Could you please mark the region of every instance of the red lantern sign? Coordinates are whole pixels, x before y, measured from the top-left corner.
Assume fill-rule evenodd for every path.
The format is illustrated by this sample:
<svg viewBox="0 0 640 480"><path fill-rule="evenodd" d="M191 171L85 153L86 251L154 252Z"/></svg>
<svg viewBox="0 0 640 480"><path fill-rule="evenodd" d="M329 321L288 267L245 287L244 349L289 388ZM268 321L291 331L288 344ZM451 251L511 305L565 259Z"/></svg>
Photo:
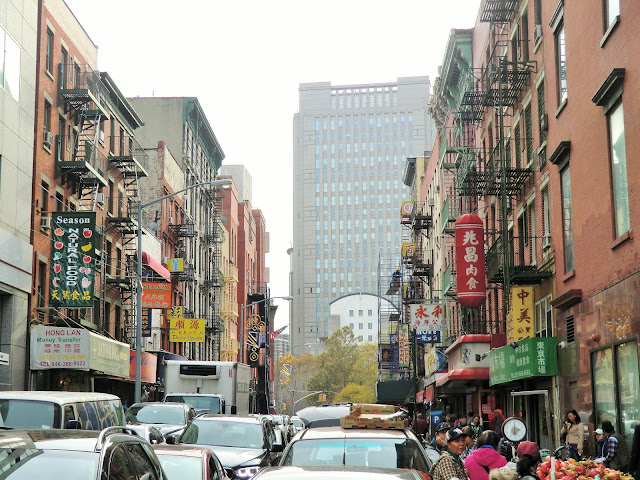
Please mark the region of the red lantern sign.
<svg viewBox="0 0 640 480"><path fill-rule="evenodd" d="M457 300L463 306L469 308L477 308L485 302L486 296L485 262L484 241L484 229L482 220L475 214L466 214L459 217L455 223L456 270L457 278Z"/></svg>

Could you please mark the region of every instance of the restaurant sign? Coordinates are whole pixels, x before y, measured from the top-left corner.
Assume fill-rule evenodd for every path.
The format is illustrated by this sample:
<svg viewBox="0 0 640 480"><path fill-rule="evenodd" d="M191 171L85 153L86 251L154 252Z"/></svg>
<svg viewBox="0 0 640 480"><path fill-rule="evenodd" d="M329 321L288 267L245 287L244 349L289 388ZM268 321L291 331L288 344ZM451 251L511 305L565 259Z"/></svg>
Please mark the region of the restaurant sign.
<svg viewBox="0 0 640 480"><path fill-rule="evenodd" d="M526 338L518 341L515 349L510 345L492 350L489 355L490 371L490 377L489 382L490 386L527 378L539 376L553 376L557 374L557 337L540 337L538 338Z"/></svg>
<svg viewBox="0 0 640 480"><path fill-rule="evenodd" d="M96 212L89 211L69 212L53 212L52 219L51 253L49 290L50 294L49 304L57 307L76 308L93 307L95 270L94 268L95 252L98 240L95 234Z"/></svg>

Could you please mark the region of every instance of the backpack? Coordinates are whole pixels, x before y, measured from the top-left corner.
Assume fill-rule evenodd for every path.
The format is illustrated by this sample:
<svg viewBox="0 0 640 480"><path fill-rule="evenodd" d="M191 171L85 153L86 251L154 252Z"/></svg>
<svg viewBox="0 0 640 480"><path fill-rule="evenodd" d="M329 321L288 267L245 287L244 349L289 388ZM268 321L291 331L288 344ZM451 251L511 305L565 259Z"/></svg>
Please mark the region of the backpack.
<svg viewBox="0 0 640 480"><path fill-rule="evenodd" d="M618 443L615 455L613 459L610 463L610 468L624 472L626 472L629 465L629 453L624 436L618 433L610 435L617 439Z"/></svg>

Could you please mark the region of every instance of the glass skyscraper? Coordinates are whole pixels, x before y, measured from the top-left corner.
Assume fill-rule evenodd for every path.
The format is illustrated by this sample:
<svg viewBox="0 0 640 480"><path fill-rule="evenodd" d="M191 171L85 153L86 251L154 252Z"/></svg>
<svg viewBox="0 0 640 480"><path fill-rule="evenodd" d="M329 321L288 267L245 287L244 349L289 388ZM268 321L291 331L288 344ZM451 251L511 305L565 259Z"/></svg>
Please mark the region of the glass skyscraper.
<svg viewBox="0 0 640 480"><path fill-rule="evenodd" d="M293 138L293 209L294 243L291 253L291 292L294 298L291 308L291 351L296 355L304 352L319 353L324 349L323 341L331 335L329 318L331 301L357 292L377 294L377 268L379 256L397 254L399 261L402 236L399 213L402 201L408 199L409 191L401 182L406 158L421 156L432 147L435 128L428 111L430 96L429 77L405 77L391 83L335 86L328 82L301 84L299 90L299 112L294 115Z"/></svg>

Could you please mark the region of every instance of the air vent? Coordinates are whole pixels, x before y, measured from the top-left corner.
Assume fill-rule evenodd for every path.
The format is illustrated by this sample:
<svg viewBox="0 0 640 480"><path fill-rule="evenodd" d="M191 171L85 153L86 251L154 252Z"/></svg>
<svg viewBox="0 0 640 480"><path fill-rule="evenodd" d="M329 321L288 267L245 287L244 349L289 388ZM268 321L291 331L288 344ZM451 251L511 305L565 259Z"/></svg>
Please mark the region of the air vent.
<svg viewBox="0 0 640 480"><path fill-rule="evenodd" d="M567 317L566 321L567 335L567 343L571 343L575 341L575 330L574 319L573 315L568 317Z"/></svg>
<svg viewBox="0 0 640 480"><path fill-rule="evenodd" d="M180 377L199 378L219 378L219 373L218 366L214 365L186 365L182 364L184 365L180 365Z"/></svg>

